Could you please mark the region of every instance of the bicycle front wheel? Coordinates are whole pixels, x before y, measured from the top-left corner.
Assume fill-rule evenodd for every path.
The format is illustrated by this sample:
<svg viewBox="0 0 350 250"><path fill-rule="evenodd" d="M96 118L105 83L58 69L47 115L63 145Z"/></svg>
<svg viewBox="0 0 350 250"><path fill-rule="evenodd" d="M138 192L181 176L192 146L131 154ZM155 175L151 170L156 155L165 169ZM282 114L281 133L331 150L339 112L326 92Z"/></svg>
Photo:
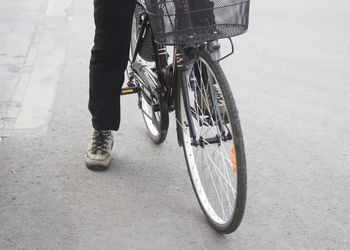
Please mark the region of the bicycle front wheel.
<svg viewBox="0 0 350 250"><path fill-rule="evenodd" d="M210 224L220 233L228 234L236 230L240 224L244 214L246 197L246 168L245 153L241 128L238 114L230 87L224 74L218 63L212 61L210 55L204 51L199 50L197 59L188 71L184 71L184 81L180 97L180 123L182 132L183 148L191 181L199 203Z"/></svg>

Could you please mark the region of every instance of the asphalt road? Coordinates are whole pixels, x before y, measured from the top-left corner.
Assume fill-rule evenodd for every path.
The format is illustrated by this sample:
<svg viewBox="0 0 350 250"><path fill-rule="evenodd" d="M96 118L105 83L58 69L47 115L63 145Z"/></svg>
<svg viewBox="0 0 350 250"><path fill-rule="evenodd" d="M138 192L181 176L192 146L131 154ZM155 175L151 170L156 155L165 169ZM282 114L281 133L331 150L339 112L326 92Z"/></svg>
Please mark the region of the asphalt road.
<svg viewBox="0 0 350 250"><path fill-rule="evenodd" d="M237 53L222 63L231 85L240 113L246 147L248 166L248 196L246 213L240 228L233 235L221 236L214 232L207 223L197 203L189 181L181 148L177 147L173 119L166 142L160 146L153 145L147 136L141 115L137 108L135 96L122 97L123 108L121 130L115 135L112 167L106 172L91 172L85 168L83 157L89 140L90 118L87 108L88 92L88 64L93 35L92 1L82 0L16 0L0 2L0 139L0 192L0 249L350 249L350 175L348 170L350 151L350 34L347 30L350 23L350 4L344 0L333 3L324 0L294 1L252 1L250 29L248 33L234 39Z"/></svg>

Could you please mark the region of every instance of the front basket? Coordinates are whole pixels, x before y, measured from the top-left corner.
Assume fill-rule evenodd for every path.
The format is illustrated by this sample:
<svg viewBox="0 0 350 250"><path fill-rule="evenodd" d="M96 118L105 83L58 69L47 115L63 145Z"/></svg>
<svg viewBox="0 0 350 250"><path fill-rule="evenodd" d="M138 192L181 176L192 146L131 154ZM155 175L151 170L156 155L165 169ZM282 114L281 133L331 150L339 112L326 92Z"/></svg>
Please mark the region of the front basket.
<svg viewBox="0 0 350 250"><path fill-rule="evenodd" d="M201 43L211 40L236 36L245 32L248 28L250 0L147 0L145 1L155 40L157 43L169 45L185 45Z"/></svg>

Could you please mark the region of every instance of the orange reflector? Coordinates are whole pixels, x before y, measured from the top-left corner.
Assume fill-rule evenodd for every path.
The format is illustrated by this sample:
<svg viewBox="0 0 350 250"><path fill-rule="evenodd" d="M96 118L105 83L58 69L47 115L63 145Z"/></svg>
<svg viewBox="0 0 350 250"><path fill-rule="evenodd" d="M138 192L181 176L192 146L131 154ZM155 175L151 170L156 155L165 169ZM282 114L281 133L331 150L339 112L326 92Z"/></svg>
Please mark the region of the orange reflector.
<svg viewBox="0 0 350 250"><path fill-rule="evenodd" d="M217 123L217 121L214 121L215 126ZM225 120L223 120L222 121L225 125Z"/></svg>
<svg viewBox="0 0 350 250"><path fill-rule="evenodd" d="M132 89L125 89L127 90L122 90L123 95L124 94L127 93L131 93L135 91Z"/></svg>
<svg viewBox="0 0 350 250"><path fill-rule="evenodd" d="M236 174L237 172L237 166L236 157L235 148L232 148L232 159L233 169L233 173Z"/></svg>

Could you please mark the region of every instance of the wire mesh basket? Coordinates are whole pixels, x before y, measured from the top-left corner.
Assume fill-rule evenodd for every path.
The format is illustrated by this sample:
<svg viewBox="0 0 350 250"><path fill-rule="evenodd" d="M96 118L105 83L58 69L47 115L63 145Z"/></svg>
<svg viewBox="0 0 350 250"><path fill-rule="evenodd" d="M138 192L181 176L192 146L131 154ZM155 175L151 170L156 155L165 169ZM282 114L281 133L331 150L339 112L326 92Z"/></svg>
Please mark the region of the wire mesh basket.
<svg viewBox="0 0 350 250"><path fill-rule="evenodd" d="M145 2L147 11L151 24L155 40L157 43L169 45L186 45L200 43L206 41L236 36L245 32L248 28L249 14L249 8L250 0L146 0Z"/></svg>

